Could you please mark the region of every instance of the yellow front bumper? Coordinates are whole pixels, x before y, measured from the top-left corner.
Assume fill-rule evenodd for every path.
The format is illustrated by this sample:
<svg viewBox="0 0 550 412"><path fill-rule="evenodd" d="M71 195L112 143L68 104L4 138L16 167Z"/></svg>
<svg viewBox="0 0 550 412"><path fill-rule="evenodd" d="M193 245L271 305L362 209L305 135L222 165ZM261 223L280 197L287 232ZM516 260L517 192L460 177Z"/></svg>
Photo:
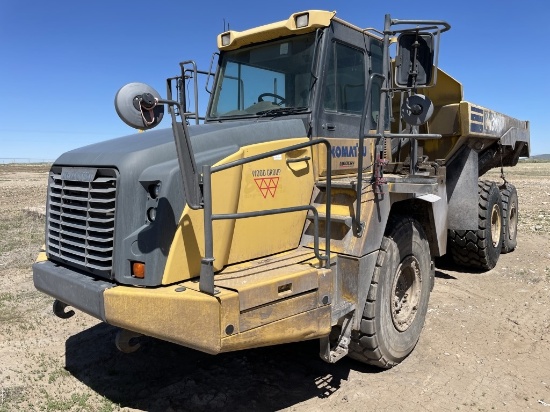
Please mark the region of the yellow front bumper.
<svg viewBox="0 0 550 412"><path fill-rule="evenodd" d="M213 354L249 348L307 340L327 336L331 328L331 303L325 298L330 290L330 271L318 270L321 277L320 287L288 297L243 310L237 291L217 287L220 292L213 296L199 292L197 281L189 281L179 284L155 289L118 286L105 290L104 294L105 316L108 323L123 328Z"/></svg>

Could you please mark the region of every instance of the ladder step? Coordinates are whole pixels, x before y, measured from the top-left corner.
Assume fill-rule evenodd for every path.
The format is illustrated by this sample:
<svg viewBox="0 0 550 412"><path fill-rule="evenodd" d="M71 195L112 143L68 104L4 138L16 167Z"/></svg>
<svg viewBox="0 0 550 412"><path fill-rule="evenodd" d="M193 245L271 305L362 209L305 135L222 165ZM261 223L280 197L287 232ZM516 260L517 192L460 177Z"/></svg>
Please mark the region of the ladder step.
<svg viewBox="0 0 550 412"><path fill-rule="evenodd" d="M331 183L331 187L333 188L346 189L351 189L355 190L356 189L357 179L355 178L343 178L341 179L333 179ZM320 188L325 188L327 184L326 180L322 180L324 181L318 181L315 185Z"/></svg>
<svg viewBox="0 0 550 412"><path fill-rule="evenodd" d="M343 223L350 228L351 228L352 224L352 217L348 215L344 215L332 214L331 215L330 217L332 222ZM318 216L319 220L326 220L326 213L320 212L318 212ZM309 212L307 217L312 220L314 219L314 215L310 212Z"/></svg>

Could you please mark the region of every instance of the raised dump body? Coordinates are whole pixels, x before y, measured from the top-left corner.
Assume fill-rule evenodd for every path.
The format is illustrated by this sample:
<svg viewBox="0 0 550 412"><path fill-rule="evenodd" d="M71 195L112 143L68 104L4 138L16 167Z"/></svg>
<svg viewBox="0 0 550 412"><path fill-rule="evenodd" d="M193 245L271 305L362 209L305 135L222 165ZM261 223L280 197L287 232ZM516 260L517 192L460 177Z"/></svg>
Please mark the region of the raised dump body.
<svg viewBox="0 0 550 412"><path fill-rule="evenodd" d="M481 161L479 165L480 175L484 174L489 168L504 166L516 166L519 157L529 157L529 144L530 134L528 121L522 121L484 107L479 106L469 102L462 101L457 104L445 105L438 114L444 119L435 119L431 124L431 128L445 137L451 137L454 145L444 159L448 160L464 146L471 146L480 153ZM430 146L436 142L426 142L424 146L425 152L431 155L434 150L437 154L438 148L436 143L434 148ZM495 153L499 153L492 163L491 160ZM454 129L448 129L451 124Z"/></svg>
<svg viewBox="0 0 550 412"><path fill-rule="evenodd" d="M434 106L433 115L422 128L425 132L439 134L442 138L421 141L422 154L432 159L444 159L448 164L463 146L468 146L478 152L480 160L479 171L480 176L493 167L508 166L515 166L520 157L529 157L529 145L530 137L529 122L516 119L490 109L463 100L463 87L459 82L441 69L437 69L437 84L432 88L419 89L419 92L430 98ZM400 99L393 99L393 114L396 119L400 119ZM397 126L400 122L391 127L393 132L397 132Z"/></svg>

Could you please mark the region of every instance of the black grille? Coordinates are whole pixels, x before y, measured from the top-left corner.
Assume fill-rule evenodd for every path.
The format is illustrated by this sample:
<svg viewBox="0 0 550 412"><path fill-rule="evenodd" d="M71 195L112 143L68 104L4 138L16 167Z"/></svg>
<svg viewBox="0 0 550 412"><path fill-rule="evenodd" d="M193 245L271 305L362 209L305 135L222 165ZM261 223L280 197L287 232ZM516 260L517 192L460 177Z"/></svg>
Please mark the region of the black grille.
<svg viewBox="0 0 550 412"><path fill-rule="evenodd" d="M113 262L113 253L115 218L117 171L113 169L99 169L81 168L70 168L70 173L64 173L62 167L54 168L50 172L48 191L47 249L50 259L57 260L85 269L99 275L111 277Z"/></svg>

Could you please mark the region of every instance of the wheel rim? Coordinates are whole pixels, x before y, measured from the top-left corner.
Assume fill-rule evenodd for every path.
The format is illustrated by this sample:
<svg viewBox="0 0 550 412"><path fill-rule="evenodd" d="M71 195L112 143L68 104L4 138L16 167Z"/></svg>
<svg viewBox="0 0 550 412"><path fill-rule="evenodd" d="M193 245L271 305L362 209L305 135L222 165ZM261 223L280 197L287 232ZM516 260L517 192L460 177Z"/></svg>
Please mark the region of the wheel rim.
<svg viewBox="0 0 550 412"><path fill-rule="evenodd" d="M515 205L511 205L509 211L508 233L509 239L513 241L516 237L517 223L517 213Z"/></svg>
<svg viewBox="0 0 550 412"><path fill-rule="evenodd" d="M397 274L394 278L392 289L391 310L392 320L396 329L402 332L408 329L414 320L417 312L420 300L422 285L421 273L418 260L413 256L408 256L402 261L397 270Z"/></svg>
<svg viewBox="0 0 550 412"><path fill-rule="evenodd" d="M499 208L498 204L494 204L492 208L491 215L491 235L493 247L495 247L499 244L501 236L502 229L501 228L502 223L501 218L500 208Z"/></svg>

